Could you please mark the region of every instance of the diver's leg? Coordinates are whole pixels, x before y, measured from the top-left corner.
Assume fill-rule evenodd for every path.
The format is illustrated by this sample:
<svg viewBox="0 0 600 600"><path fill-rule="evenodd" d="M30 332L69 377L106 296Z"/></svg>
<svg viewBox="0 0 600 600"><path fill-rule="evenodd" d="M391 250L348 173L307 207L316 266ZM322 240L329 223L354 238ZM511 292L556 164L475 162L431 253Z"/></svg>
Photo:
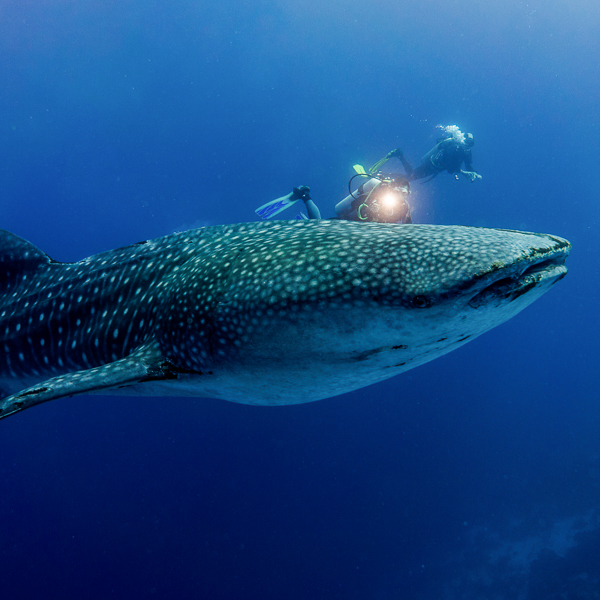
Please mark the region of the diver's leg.
<svg viewBox="0 0 600 600"><path fill-rule="evenodd" d="M407 178L408 179L410 180L414 170L403 154L404 153L400 153L397 157L398 157L402 164L405 170Z"/></svg>
<svg viewBox="0 0 600 600"><path fill-rule="evenodd" d="M406 178L411 181L424 178L438 173L440 171L434 167L430 162L425 162L420 165L412 171L411 175Z"/></svg>
<svg viewBox="0 0 600 600"><path fill-rule="evenodd" d="M309 220L310 219L321 219L320 211L312 199L308 198L309 199L304 199L305 206L307 210Z"/></svg>
<svg viewBox="0 0 600 600"><path fill-rule="evenodd" d="M307 210L309 220L310 219L321 219L320 211L316 205L313 201L310 195L310 186L301 186L297 188L293 188L293 192L296 197L303 200L304 203Z"/></svg>

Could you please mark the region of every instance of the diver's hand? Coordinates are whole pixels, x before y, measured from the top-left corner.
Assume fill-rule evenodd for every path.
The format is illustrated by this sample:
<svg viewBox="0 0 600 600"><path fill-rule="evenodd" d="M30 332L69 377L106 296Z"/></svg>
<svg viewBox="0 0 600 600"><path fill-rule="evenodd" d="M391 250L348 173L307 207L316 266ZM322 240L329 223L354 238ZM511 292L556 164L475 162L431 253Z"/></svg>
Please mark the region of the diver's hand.
<svg viewBox="0 0 600 600"><path fill-rule="evenodd" d="M477 180L482 179L482 176L477 173L473 171L465 171L461 170L461 173L468 179L472 182L476 181Z"/></svg>

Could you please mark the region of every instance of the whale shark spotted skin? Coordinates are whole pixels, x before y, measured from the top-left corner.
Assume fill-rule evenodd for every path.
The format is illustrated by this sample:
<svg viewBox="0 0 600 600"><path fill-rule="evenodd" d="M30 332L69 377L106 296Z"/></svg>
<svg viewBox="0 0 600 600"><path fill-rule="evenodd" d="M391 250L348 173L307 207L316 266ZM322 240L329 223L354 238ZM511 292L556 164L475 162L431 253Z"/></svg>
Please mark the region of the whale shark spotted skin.
<svg viewBox="0 0 600 600"><path fill-rule="evenodd" d="M311 220L252 223L196 229L105 252L73 263L56 262L27 241L7 231L0 231L0 418L52 399L90 393L212 397L256 405L284 405L323 399L381 381L443 355L514 316L566 275L565 261L571 247L568 241L550 235L458 226L408 225Z"/></svg>

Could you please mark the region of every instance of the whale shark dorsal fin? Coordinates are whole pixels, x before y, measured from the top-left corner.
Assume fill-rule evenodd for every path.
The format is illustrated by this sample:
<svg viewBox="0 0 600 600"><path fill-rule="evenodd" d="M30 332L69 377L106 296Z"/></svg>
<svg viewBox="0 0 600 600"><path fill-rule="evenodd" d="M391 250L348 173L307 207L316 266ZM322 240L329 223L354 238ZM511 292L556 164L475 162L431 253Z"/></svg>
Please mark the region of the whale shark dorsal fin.
<svg viewBox="0 0 600 600"><path fill-rule="evenodd" d="M14 264L23 268L30 266L36 266L41 263L49 263L54 261L30 242L6 230L0 229L0 263L7 264Z"/></svg>
<svg viewBox="0 0 600 600"><path fill-rule="evenodd" d="M0 229L0 291L6 291L20 277L33 271L41 265L48 264L55 262L43 252L26 240L6 230Z"/></svg>
<svg viewBox="0 0 600 600"><path fill-rule="evenodd" d="M150 381L156 381L176 378L179 370L165 359L156 345L152 344L141 347L129 356L113 362L85 370L76 371L52 378L0 400L0 419L39 404L61 398L84 394L97 393Z"/></svg>

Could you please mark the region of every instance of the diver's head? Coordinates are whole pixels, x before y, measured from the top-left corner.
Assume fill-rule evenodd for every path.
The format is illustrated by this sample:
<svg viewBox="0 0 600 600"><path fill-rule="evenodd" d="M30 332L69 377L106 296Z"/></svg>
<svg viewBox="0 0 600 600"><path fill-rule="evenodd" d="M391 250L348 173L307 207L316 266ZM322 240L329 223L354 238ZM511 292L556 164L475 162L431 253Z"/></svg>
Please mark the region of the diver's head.
<svg viewBox="0 0 600 600"><path fill-rule="evenodd" d="M411 193L409 180L404 177L400 176L394 176L391 181L393 188L396 189L407 196Z"/></svg>
<svg viewBox="0 0 600 600"><path fill-rule="evenodd" d="M464 145L470 148L474 145L474 141L473 134L469 133L465 133L464 136Z"/></svg>

